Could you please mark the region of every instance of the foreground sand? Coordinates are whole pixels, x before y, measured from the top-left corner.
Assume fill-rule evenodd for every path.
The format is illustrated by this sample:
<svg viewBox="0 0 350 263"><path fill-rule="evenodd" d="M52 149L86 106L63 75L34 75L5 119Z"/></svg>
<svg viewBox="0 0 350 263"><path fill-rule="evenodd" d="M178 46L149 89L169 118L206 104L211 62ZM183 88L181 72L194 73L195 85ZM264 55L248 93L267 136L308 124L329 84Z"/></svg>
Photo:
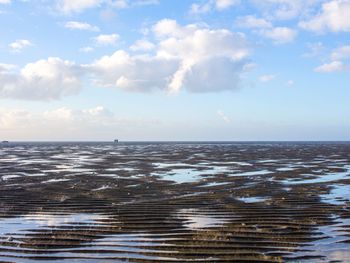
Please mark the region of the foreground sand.
<svg viewBox="0 0 350 263"><path fill-rule="evenodd" d="M72 144L12 144L0 146L0 261L15 262L30 262L40 259L44 261L58 260L93 262L193 262L230 262L234 261L259 262L350 262L350 144L286 144Z"/></svg>

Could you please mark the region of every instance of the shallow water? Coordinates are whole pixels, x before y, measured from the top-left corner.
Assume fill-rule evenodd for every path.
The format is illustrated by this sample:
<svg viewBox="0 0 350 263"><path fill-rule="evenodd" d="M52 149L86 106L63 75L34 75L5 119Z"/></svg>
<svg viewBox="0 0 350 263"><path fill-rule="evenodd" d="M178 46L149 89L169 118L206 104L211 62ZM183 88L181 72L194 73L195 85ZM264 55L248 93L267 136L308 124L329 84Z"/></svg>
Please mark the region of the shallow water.
<svg viewBox="0 0 350 263"><path fill-rule="evenodd" d="M70 262L171 262L230 262L234 261L257 262L327 262L334 261L350 263L350 144L344 143L145 143L17 143L4 146L0 145L0 261L17 262L59 262L63 261Z"/></svg>

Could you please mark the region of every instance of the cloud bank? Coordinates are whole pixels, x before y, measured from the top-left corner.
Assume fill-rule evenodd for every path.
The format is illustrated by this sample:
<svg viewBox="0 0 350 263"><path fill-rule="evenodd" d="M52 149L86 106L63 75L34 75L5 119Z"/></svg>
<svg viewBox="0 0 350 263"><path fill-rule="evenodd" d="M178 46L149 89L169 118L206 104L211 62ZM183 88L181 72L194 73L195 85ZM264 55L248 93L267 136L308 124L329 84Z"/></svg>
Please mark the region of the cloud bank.
<svg viewBox="0 0 350 263"><path fill-rule="evenodd" d="M153 40L143 39L138 40L130 47L130 51L119 49L112 54L103 56L88 64L81 65L73 62L53 57L27 64L21 69L17 71L4 66L0 66L0 97L37 100L53 100L78 93L82 86L82 78L87 79L96 86L113 88L137 92L148 92L154 90L161 90L168 93L177 93L183 90L191 92L214 92L226 90L234 90L239 87L241 74L247 66L250 53L249 46L243 34L230 31L226 29L210 29L204 26L193 24L182 26L174 20L165 19L158 22L152 27L150 36ZM94 39L98 45L115 45L120 36L116 34L101 34ZM70 23L69 25L79 29L91 29L90 25L84 24ZM93 48L87 47L79 51L90 52Z"/></svg>

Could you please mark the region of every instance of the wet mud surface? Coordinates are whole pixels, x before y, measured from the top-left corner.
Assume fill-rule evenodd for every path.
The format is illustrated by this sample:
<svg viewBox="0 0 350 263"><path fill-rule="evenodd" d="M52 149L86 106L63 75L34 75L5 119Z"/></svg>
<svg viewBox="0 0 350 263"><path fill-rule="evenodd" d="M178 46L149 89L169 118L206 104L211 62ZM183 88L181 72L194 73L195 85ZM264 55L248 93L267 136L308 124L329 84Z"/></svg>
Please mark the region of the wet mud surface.
<svg viewBox="0 0 350 263"><path fill-rule="evenodd" d="M188 144L121 144L82 144L74 143L48 144L12 144L0 146L0 262L50 262L166 262L293 262L350 262L350 144L340 143Z"/></svg>

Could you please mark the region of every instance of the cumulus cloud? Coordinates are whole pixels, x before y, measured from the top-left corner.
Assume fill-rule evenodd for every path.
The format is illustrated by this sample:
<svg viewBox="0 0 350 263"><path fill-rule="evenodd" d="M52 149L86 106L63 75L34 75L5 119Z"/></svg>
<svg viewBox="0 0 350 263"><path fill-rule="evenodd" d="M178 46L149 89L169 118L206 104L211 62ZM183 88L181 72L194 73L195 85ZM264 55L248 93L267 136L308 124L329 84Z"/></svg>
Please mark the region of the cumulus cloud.
<svg viewBox="0 0 350 263"><path fill-rule="evenodd" d="M105 1L102 0L58 0L57 3L57 8L62 12L68 14L78 12L84 11L83 10L99 6L100 5Z"/></svg>
<svg viewBox="0 0 350 263"><path fill-rule="evenodd" d="M204 91L231 90L237 88L238 84L239 76L243 69L247 58L250 52L245 39L242 34L232 32L224 29L212 30L193 24L185 26L181 26L174 20L163 19L154 25L153 32L157 40L156 47L152 54L144 54L141 56L133 56L120 49L110 56L105 56L100 59L95 61L92 65L86 65L94 74L99 84L104 86L117 87L130 90L145 91L155 89L164 89L176 93L182 88L192 91Z"/></svg>
<svg viewBox="0 0 350 263"><path fill-rule="evenodd" d="M212 10L212 2L210 1L202 4L195 3L191 5L190 9L190 13L193 14L202 14L207 13Z"/></svg>
<svg viewBox="0 0 350 263"><path fill-rule="evenodd" d="M315 43L308 43L307 46L309 50L309 51L303 54L302 56L308 58L316 57L321 55L325 49L325 48L322 42L317 42Z"/></svg>
<svg viewBox="0 0 350 263"><path fill-rule="evenodd" d="M295 82L292 80L288 80L286 83L287 87L288 85L289 87L294 86Z"/></svg>
<svg viewBox="0 0 350 263"><path fill-rule="evenodd" d="M31 46L32 44L29 40L23 39L19 39L9 44L9 46L13 52L20 52L25 48Z"/></svg>
<svg viewBox="0 0 350 263"><path fill-rule="evenodd" d="M308 15L319 3L324 0L263 0L265 1L257 0L250 0L254 5L263 11L264 15L272 19L287 20L296 18L304 15Z"/></svg>
<svg viewBox="0 0 350 263"><path fill-rule="evenodd" d="M130 50L135 51L149 51L154 49L155 47L155 45L151 42L145 39L140 39L142 40L137 40L131 47L130 45Z"/></svg>
<svg viewBox="0 0 350 263"><path fill-rule="evenodd" d="M329 57L330 57L330 62L322 64L314 69L315 72L323 73L340 72L349 72L350 70L350 65L348 62L350 59L350 47L349 45L345 45L337 48L332 51Z"/></svg>
<svg viewBox="0 0 350 263"><path fill-rule="evenodd" d="M190 13L195 14L202 14L207 13L213 10L216 10L221 11L229 8L240 3L240 0L209 0L209 1L202 3L195 3L191 5L190 9Z"/></svg>
<svg viewBox="0 0 350 263"><path fill-rule="evenodd" d="M272 27L272 24L268 21L262 18L258 18L252 15L250 15L246 16L238 17L235 22L235 23L238 27L249 28L268 28Z"/></svg>
<svg viewBox="0 0 350 263"><path fill-rule="evenodd" d="M216 0L215 3L216 8L219 10L223 10L235 5L239 4L240 2L240 0Z"/></svg>
<svg viewBox="0 0 350 263"><path fill-rule="evenodd" d="M65 27L69 29L76 30L80 30L95 31L99 31L100 29L96 26L91 25L85 22L72 21L68 21L70 22L65 23Z"/></svg>
<svg viewBox="0 0 350 263"><path fill-rule="evenodd" d="M125 50L117 50L113 54L104 56L88 64L80 65L58 58L51 58L30 63L16 72L8 65L0 64L0 97L36 100L48 100L59 99L65 96L75 94L80 90L83 77L87 77L95 86L109 87L138 92L148 92L154 90L161 90L171 93L176 93L182 90L193 92L213 92L236 89L240 86L241 74L245 72L249 64L250 49L243 34L234 32L224 29L212 29L195 24L191 24L184 26L180 25L174 20L164 19L155 24L150 31L152 32L153 43L143 39L137 41L129 48L133 51L140 51L136 53L130 53ZM111 35L101 35L96 38L97 44L114 44L119 35L113 34ZM83 47L80 52L90 52L93 48Z"/></svg>
<svg viewBox="0 0 350 263"><path fill-rule="evenodd" d="M333 61L329 63L326 63L314 69L315 72L323 73L340 72L345 72L350 70L350 66L345 64L341 61Z"/></svg>
<svg viewBox="0 0 350 263"><path fill-rule="evenodd" d="M178 66L179 62L174 59L165 59L153 56L131 56L126 51L118 50L110 56L105 56L97 60L93 63L85 66L87 70L93 73L95 77L95 83L100 86L109 87L114 87L131 91L141 91L145 92L156 89L165 89L172 73L175 72Z"/></svg>
<svg viewBox="0 0 350 263"><path fill-rule="evenodd" d="M102 106L97 106L92 108L82 109L76 109L68 107L62 107L38 113L22 109L0 108L0 137L12 140L12 139L39 140L105 140L109 138L112 140L115 138L135 138L147 134L153 134L159 127L159 120L151 119L146 120L141 118L123 117Z"/></svg>
<svg viewBox="0 0 350 263"><path fill-rule="evenodd" d="M259 81L265 83L269 82L275 79L276 77L276 75L275 75L269 74L271 75L263 75L259 77Z"/></svg>
<svg viewBox="0 0 350 263"><path fill-rule="evenodd" d="M307 30L318 32L323 32L327 31L336 32L350 32L350 0L332 0L322 5L322 11L318 14L309 20L303 21L299 23L299 26Z"/></svg>
<svg viewBox="0 0 350 263"><path fill-rule="evenodd" d="M0 73L3 72L9 71L16 68L16 66L12 64L0 63Z"/></svg>
<svg viewBox="0 0 350 263"><path fill-rule="evenodd" d="M58 58L51 57L46 60L40 60L33 63L30 63L25 66L18 72L13 72L8 69L0 71L0 97L7 98L11 98L37 100L49 100L58 99L63 96L75 94L79 91L81 86L80 75L81 73L78 65L74 64L73 62L62 60Z"/></svg>
<svg viewBox="0 0 350 263"><path fill-rule="evenodd" d="M115 45L119 39L119 35L117 34L102 34L94 38L95 42L99 45L104 45L102 46L111 45Z"/></svg>
<svg viewBox="0 0 350 263"><path fill-rule="evenodd" d="M332 51L331 55L331 59L334 60L339 60L350 59L350 45L346 45L335 49L335 50Z"/></svg>
<svg viewBox="0 0 350 263"><path fill-rule="evenodd" d="M283 44L291 42L295 39L297 35L297 31L293 29L286 27L274 27L276 28L268 29L263 29L259 32L260 34L261 35L272 40L275 44Z"/></svg>
<svg viewBox="0 0 350 263"><path fill-rule="evenodd" d="M56 8L61 12L68 15L74 13L79 13L84 11L88 9L101 7L116 8L120 9L125 8L136 6L152 5L160 3L158 0L112 0L114 1L108 0L56 0ZM1 1L7 1L3 0Z"/></svg>
<svg viewBox="0 0 350 263"><path fill-rule="evenodd" d="M33 127L37 128L46 126L47 127L58 126L62 131L62 127L69 127L70 130L80 128L82 130L88 126L100 125L105 126L113 125L117 121L113 113L109 110L102 106L99 106L87 109L79 110L63 107L38 114L34 114L28 111L21 109L0 109L0 129L25 128L29 128Z"/></svg>
<svg viewBox="0 0 350 263"><path fill-rule="evenodd" d="M87 53L95 51L94 50L94 48L87 46L88 47L83 47L79 49L79 52Z"/></svg>
<svg viewBox="0 0 350 263"><path fill-rule="evenodd" d="M218 110L217 113L218 115L224 122L229 123L231 122L231 120L222 110Z"/></svg>

